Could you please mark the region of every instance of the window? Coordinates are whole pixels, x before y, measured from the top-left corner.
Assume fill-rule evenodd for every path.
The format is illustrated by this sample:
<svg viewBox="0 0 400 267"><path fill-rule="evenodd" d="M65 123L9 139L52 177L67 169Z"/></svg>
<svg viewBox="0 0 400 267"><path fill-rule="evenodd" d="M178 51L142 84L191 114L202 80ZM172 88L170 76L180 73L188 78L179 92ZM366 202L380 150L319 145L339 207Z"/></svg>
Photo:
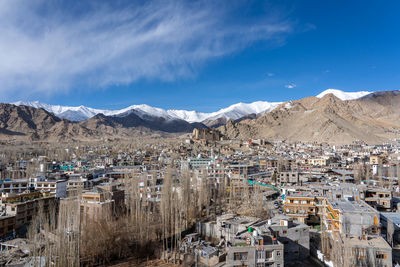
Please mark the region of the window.
<svg viewBox="0 0 400 267"><path fill-rule="evenodd" d="M366 256L366 248L352 248L352 256L359 258L365 258Z"/></svg>
<svg viewBox="0 0 400 267"><path fill-rule="evenodd" d="M264 259L265 257L265 252L263 251L258 251L256 252L257 254L257 259Z"/></svg>
<svg viewBox="0 0 400 267"><path fill-rule="evenodd" d="M237 260L247 260L248 254L247 252L234 252L234 258L235 262Z"/></svg>
<svg viewBox="0 0 400 267"><path fill-rule="evenodd" d="M377 251L376 254L376 259L386 259L387 257L386 253L381 251Z"/></svg>
<svg viewBox="0 0 400 267"><path fill-rule="evenodd" d="M274 256L273 255L272 251L265 251L265 258L270 259Z"/></svg>
<svg viewBox="0 0 400 267"><path fill-rule="evenodd" d="M278 250L276 254L278 255L276 256L278 256L282 255L281 254L280 250L279 252Z"/></svg>

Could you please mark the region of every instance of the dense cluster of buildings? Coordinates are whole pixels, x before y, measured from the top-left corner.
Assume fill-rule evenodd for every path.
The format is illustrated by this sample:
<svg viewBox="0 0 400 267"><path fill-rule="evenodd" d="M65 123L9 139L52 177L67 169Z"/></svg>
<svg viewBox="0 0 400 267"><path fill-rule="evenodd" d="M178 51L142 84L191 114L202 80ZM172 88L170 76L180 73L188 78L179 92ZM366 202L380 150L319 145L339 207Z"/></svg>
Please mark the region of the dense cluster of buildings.
<svg viewBox="0 0 400 267"><path fill-rule="evenodd" d="M139 180L137 189L141 198L156 205L162 198L163 181L168 167L173 167L178 181L184 172L200 181L210 181L213 191L218 190L225 192L226 204L204 218L196 224L196 232L183 239L180 249L202 264L208 266L281 266L318 263L334 266L389 266L400 262L396 252L400 241L400 215L398 173L400 147L392 144L372 146L361 143L341 146L307 143L266 142L262 140L223 140L219 133L206 129L194 131L192 139L170 144L147 145L139 149L117 150L102 144L97 147L68 147L68 160L64 161L44 156L19 158L15 161L2 161L0 167L1 178L0 187L0 238L3 244L17 237L25 238L28 227L37 213L46 211L67 199L74 198L79 202L81 214L91 219L109 219L116 218L125 212L130 195L125 190L124 178L133 177ZM256 194L261 195L258 203L246 201ZM250 216L250 210L260 208L265 212ZM36 167L35 172L27 171L33 163Z"/></svg>

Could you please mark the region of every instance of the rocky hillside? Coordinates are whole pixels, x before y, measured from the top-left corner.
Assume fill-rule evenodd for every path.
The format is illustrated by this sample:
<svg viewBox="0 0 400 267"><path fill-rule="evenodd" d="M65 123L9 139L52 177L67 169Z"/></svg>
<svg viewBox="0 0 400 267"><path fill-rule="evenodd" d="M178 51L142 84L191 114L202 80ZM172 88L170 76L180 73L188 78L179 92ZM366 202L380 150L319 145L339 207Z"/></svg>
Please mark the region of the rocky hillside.
<svg viewBox="0 0 400 267"><path fill-rule="evenodd" d="M166 136L167 133L180 132L190 132L196 127L201 128L205 126L201 124L193 124L179 120L167 121L161 118L153 118L143 119L137 116L133 113L125 116L106 116L102 114L97 115L88 120L80 122L72 122L68 120L59 118L53 114L41 108L36 108L22 105L18 106L11 104L6 104L0 103L0 139L5 140L10 140L12 139L30 141L57 141L80 140L92 140L108 138L127 138L136 137L144 135L149 136Z"/></svg>
<svg viewBox="0 0 400 267"><path fill-rule="evenodd" d="M381 143L400 136L398 135L400 128L400 95L395 91L389 92L381 92L374 94L355 100L341 100L332 94L328 94L320 98L314 97L310 97L295 101L284 103L271 112L253 120L244 120L240 122L230 122L219 128L223 134L231 138L263 138L271 140L311 141L335 143L350 143L356 140L362 140L368 143Z"/></svg>

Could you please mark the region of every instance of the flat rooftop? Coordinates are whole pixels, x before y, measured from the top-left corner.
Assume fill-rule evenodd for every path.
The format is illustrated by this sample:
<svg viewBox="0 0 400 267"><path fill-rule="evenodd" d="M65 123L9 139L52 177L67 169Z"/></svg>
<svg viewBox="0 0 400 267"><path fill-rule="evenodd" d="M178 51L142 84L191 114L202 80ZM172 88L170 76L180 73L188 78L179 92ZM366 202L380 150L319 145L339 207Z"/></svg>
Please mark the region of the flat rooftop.
<svg viewBox="0 0 400 267"><path fill-rule="evenodd" d="M359 237L353 237L343 238L343 240L351 246L354 247L358 246L363 247L372 247L390 249L391 251L391 247L386 241L383 237L377 236L379 237L368 237L367 240L360 239Z"/></svg>
<svg viewBox="0 0 400 267"><path fill-rule="evenodd" d="M377 212L367 204L363 202L359 201L353 201L345 200L341 201L330 201L330 202L333 208L340 209L344 212L355 212L359 213L368 212Z"/></svg>
<svg viewBox="0 0 400 267"><path fill-rule="evenodd" d="M381 216L382 216L386 218L391 220L394 224L399 225L400 225L400 212L380 212Z"/></svg>
<svg viewBox="0 0 400 267"><path fill-rule="evenodd" d="M259 221L259 218L246 216L241 216L233 214L225 214L218 217L217 216L217 221L220 222L224 222L234 224L251 225Z"/></svg>

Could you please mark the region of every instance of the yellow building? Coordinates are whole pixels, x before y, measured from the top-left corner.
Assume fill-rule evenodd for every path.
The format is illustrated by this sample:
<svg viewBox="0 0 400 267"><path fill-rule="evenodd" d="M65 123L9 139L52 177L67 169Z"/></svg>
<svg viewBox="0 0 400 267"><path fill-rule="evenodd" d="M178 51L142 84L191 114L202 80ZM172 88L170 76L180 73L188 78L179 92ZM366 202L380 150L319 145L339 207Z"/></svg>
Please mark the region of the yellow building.
<svg viewBox="0 0 400 267"><path fill-rule="evenodd" d="M371 155L370 158L370 165L381 165L383 162L383 157L380 155Z"/></svg>
<svg viewBox="0 0 400 267"><path fill-rule="evenodd" d="M322 215L325 198L321 197L317 197L309 195L300 195L298 196L286 196L284 204L284 211L286 215L299 221L303 223L307 223L311 216L318 216Z"/></svg>
<svg viewBox="0 0 400 267"><path fill-rule="evenodd" d="M329 158L327 157L322 157L318 158L312 158L308 160L308 162L310 165L317 166L327 166L329 163Z"/></svg>

